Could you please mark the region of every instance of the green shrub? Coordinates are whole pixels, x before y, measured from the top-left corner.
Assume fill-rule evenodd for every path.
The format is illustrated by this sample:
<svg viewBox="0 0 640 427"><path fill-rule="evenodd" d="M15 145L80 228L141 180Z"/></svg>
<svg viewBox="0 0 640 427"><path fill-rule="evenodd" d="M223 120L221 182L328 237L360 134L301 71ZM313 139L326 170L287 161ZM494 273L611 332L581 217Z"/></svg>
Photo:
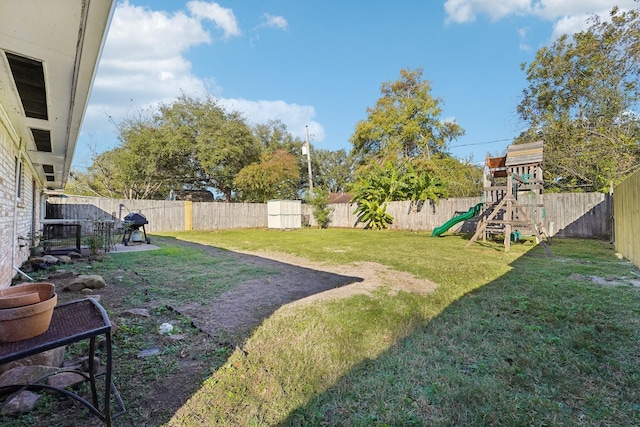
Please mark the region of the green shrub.
<svg viewBox="0 0 640 427"><path fill-rule="evenodd" d="M317 223L319 228L324 229L328 228L331 221L331 215L333 212L333 208L329 206L329 200L330 202L329 194L327 191L321 188L316 188L314 191L314 195L310 202L312 206L313 215Z"/></svg>
<svg viewBox="0 0 640 427"><path fill-rule="evenodd" d="M84 243L89 249L91 254L96 255L98 251L104 247L104 239L102 235L92 235L88 236L84 239Z"/></svg>

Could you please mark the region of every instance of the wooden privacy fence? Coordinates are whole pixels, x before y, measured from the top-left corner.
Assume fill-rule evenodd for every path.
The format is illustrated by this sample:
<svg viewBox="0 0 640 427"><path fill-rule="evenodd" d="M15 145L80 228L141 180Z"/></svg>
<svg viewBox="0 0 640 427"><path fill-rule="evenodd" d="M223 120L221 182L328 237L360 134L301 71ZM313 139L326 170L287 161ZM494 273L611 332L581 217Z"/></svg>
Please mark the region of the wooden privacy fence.
<svg viewBox="0 0 640 427"><path fill-rule="evenodd" d="M557 194L543 194L544 210L543 214L545 223L553 237L611 238L612 203L609 195L601 193L559 193ZM410 202L390 202L386 211L394 217L394 221L389 228L396 230L425 231L432 230L446 222L454 216L465 212L481 201L480 197L470 198L442 199L436 204L428 202L419 207ZM330 227L363 227L363 224L356 224L357 218L353 213L356 205L342 204L335 204ZM453 226L450 231L474 232L475 228L475 221L466 221ZM311 207L303 204L303 214L311 214ZM316 225L312 219L311 224Z"/></svg>
<svg viewBox="0 0 640 427"><path fill-rule="evenodd" d="M148 232L165 231L204 230L253 228L266 228L268 219L267 204L209 202L139 200L107 199L75 196L48 196L47 217L86 220L88 228L93 220L115 220L116 226L129 212L142 213L150 223L144 227ZM612 205L610 196L602 193L561 193L543 195L544 209L543 215L551 235L563 237L611 238ZM444 199L435 204L429 202L419 205L409 202L390 202L386 210L395 218L390 230L431 231L454 216L465 212L481 201L480 197L472 198ZM357 218L353 213L357 205L345 203L330 205L334 208L330 226L342 228L363 227L363 224L356 224ZM453 226L451 231L473 231L475 227L474 221L466 221ZM312 226L316 225L310 205L302 204L302 215Z"/></svg>
<svg viewBox="0 0 640 427"><path fill-rule="evenodd" d="M614 224L615 247L617 251L636 265L640 267L640 171L637 171L620 184L614 188L614 211L615 219Z"/></svg>
<svg viewBox="0 0 640 427"><path fill-rule="evenodd" d="M135 212L144 215L149 223L145 227L147 232L195 230L233 229L242 228L262 228L267 227L267 204L244 203L138 200L112 199L91 197L73 196L49 196L47 200L47 217L86 220L88 230L82 234L90 233L91 221L102 220L115 220L115 229L120 226L124 218L128 213Z"/></svg>

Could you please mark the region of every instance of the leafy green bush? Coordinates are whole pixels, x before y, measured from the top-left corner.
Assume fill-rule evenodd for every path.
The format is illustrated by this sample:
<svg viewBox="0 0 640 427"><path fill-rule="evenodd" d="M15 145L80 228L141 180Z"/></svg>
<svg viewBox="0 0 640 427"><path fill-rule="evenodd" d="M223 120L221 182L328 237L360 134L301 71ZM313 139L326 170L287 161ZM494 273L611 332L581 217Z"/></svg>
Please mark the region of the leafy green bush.
<svg viewBox="0 0 640 427"><path fill-rule="evenodd" d="M432 178L426 171L418 171L408 162L397 164L388 161L384 168L375 163L361 172L350 190L355 194L351 200L357 202L357 208L355 212L358 217L358 222L365 223L365 229L386 229L393 221L393 217L386 212L386 202L409 200L416 202L428 200L436 201L446 193L439 178Z"/></svg>
<svg viewBox="0 0 640 427"><path fill-rule="evenodd" d="M333 212L333 208L329 207L329 200L330 202L329 194L327 191L321 188L315 188L314 191L314 195L310 202L312 206L313 210L313 215L317 223L319 228L323 229L328 228L331 221L331 215Z"/></svg>
<svg viewBox="0 0 640 427"><path fill-rule="evenodd" d="M365 223L365 229L372 229L381 230L386 229L393 221L394 217L386 212L386 202L381 205L375 200L359 200L355 213L358 217L359 222Z"/></svg>
<svg viewBox="0 0 640 427"><path fill-rule="evenodd" d="M103 236L95 234L90 236L85 237L84 244L88 247L91 254L96 255L99 250L103 248L105 244Z"/></svg>

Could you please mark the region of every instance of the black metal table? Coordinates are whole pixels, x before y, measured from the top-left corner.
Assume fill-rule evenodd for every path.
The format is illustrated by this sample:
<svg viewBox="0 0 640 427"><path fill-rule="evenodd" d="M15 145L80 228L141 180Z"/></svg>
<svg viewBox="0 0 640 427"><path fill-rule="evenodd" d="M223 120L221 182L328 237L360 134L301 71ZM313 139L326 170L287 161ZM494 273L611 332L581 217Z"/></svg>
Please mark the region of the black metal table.
<svg viewBox="0 0 640 427"><path fill-rule="evenodd" d="M89 339L89 373L73 370L61 369L44 376L31 383L8 385L0 388L0 394L10 394L0 405L0 408L23 390L51 390L72 398L81 403L109 427L110 427L112 418L125 412L124 404L112 380L112 357L111 324L104 308L93 299L89 298L55 306L49 329L43 334L29 339L11 343L0 343L0 365L62 346ZM47 378L61 372L74 372L81 376L90 383L91 393L91 402L68 390L51 386L45 383ZM106 355L105 372L97 374L94 364L94 358L96 347L96 338L105 335ZM104 399L100 406L96 383L96 377L105 376ZM112 414L111 404L112 396L119 407L119 413Z"/></svg>

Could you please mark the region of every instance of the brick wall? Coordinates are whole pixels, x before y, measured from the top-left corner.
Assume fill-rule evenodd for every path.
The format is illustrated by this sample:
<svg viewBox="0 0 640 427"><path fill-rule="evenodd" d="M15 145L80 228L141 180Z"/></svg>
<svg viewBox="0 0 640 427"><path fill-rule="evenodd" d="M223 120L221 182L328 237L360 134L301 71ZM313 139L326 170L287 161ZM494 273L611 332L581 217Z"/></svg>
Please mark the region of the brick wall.
<svg viewBox="0 0 640 427"><path fill-rule="evenodd" d="M18 238L29 236L34 227L36 231L39 227L39 208L41 196L40 186L34 182L34 175L32 167L26 157L21 160L21 184L20 197L17 199L16 184L16 159L19 153L16 135L8 130L6 123L6 116L2 115L0 119L0 289L8 287L16 273L14 266L19 267L27 260L29 255L30 241Z"/></svg>

